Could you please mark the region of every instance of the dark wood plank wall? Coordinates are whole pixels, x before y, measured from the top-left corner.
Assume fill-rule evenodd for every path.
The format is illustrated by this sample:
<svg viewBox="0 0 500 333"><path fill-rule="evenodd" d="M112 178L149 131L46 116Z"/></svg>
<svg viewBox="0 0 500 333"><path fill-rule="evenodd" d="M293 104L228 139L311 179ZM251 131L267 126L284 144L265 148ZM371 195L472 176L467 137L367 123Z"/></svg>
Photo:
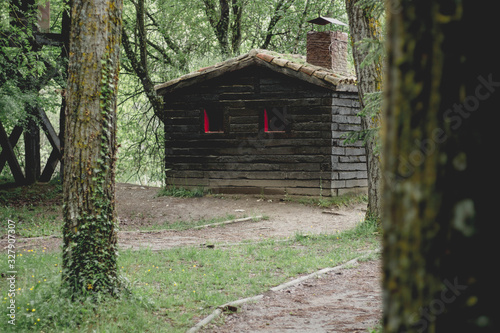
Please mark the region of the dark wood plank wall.
<svg viewBox="0 0 500 333"><path fill-rule="evenodd" d="M199 186L211 188L213 192L280 193L312 195L332 195L332 96L338 93L254 66L208 81L187 89L180 89L171 94L165 95L166 109L166 163L168 184L187 187ZM272 106L285 107L289 123L285 133L263 133L263 109ZM203 108L222 107L225 119L225 133L204 133L203 122Z"/></svg>
<svg viewBox="0 0 500 333"><path fill-rule="evenodd" d="M344 144L346 134L353 131L359 131L361 128L361 119L358 115L360 106L358 95L354 93L338 92L333 95L332 104L332 195L341 195L350 192L367 192L367 173L366 154L364 146L361 141L351 144Z"/></svg>

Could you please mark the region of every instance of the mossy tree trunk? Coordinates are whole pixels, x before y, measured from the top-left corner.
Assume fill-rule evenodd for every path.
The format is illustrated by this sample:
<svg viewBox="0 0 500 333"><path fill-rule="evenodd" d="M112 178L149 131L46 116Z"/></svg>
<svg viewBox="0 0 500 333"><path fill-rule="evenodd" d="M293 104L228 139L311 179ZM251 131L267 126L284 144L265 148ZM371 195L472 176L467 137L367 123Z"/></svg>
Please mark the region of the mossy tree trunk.
<svg viewBox="0 0 500 333"><path fill-rule="evenodd" d="M377 92L381 90L382 77L382 61L380 57L374 58L373 62L364 64L363 63L368 54L368 50L360 45L365 39L380 40L382 36L380 19L374 15L375 8L368 6L360 6L360 0L346 0L346 10L348 15L350 34L353 56L358 84L359 97L362 111L366 106L367 102L367 94ZM381 216L381 173L379 147L379 143L376 136L366 141L367 174L368 182L368 214L378 218ZM380 112L374 115L368 114L361 116L362 129L365 131L376 131L380 126Z"/></svg>
<svg viewBox="0 0 500 333"><path fill-rule="evenodd" d="M498 298L498 277L492 271L496 265L495 246L498 213L491 190L497 185L498 167L492 160L498 149L492 145L498 141L497 135L500 89L499 54L490 34L497 29L493 3L480 6L469 0L423 2L404 0L399 5L388 8L388 68L385 85L383 172L384 178L383 254L384 277L383 282L384 332L500 332L497 310Z"/></svg>
<svg viewBox="0 0 500 333"><path fill-rule="evenodd" d="M85 291L116 294L118 285L117 274L117 247L115 203L115 155L117 146L115 137L116 125L116 99L118 83L122 0L103 1L72 0L70 50L69 57L65 135L63 195L64 199L63 256L63 281L70 289L75 296Z"/></svg>

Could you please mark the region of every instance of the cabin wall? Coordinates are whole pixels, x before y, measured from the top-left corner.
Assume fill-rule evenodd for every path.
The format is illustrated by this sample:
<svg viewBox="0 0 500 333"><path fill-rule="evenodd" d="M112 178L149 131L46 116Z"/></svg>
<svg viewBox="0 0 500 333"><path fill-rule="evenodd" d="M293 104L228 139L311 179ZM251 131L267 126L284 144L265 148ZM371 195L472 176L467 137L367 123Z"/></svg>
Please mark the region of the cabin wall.
<svg viewBox="0 0 500 333"><path fill-rule="evenodd" d="M332 157L332 143L339 140L332 131L335 126L332 113L337 99L349 96L350 109L355 109L353 94L335 92L255 66L237 71L184 89L177 89L174 93L165 95L166 115L165 120L167 184L186 187L201 187L210 188L212 192L234 193L324 195L338 194L339 176L332 173L332 163L340 166L346 159ZM269 109L274 107L285 111L287 124L284 133L264 132L263 109ZM204 133L203 110L207 108L219 108L224 114L224 133Z"/></svg>
<svg viewBox="0 0 500 333"><path fill-rule="evenodd" d="M359 141L351 144L344 144L346 135L351 132L361 130L361 119L357 114L360 110L359 98L357 93L338 92L332 97L332 120L331 124L332 132L332 147L331 161L332 169L331 182L332 195L342 195L350 192L361 193L367 192L367 175L366 152L363 143Z"/></svg>

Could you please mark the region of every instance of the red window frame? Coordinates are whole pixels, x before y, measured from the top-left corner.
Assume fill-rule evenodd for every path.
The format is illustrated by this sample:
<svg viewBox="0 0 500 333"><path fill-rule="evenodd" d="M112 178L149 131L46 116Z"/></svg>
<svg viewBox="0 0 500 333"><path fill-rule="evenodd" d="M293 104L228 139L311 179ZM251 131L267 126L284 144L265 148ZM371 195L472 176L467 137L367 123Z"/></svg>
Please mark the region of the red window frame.
<svg viewBox="0 0 500 333"><path fill-rule="evenodd" d="M283 120L283 125L282 123L283 129L281 130L272 130L272 128L270 128L270 120L273 121L273 118L270 119L267 108L265 108L264 111L264 132L271 133L285 133L287 130L287 125L285 120ZM283 111L286 113L286 110Z"/></svg>
<svg viewBox="0 0 500 333"><path fill-rule="evenodd" d="M212 118L209 114L205 108L204 110L204 132L207 133L224 133L224 115L222 114L218 117L216 119L212 119L212 121L216 120L220 122L217 127L221 129L217 130L210 130L210 118ZM213 111L216 112L218 111Z"/></svg>

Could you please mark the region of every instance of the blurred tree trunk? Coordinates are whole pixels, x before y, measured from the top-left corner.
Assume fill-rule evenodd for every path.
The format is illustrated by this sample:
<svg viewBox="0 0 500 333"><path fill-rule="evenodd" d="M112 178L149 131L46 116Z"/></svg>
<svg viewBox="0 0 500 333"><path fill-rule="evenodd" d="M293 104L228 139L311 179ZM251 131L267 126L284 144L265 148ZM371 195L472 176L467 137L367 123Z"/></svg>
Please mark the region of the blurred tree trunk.
<svg viewBox="0 0 500 333"><path fill-rule="evenodd" d="M362 111L367 103L367 94L377 92L381 90L382 77L382 58L376 57L373 62L364 64L363 63L368 54L368 50L360 45L365 39L380 40L382 36L380 19L374 13L376 9L372 6L359 6L360 0L346 0L346 9L349 20L349 25L352 49L358 84L359 97ZM372 215L378 218L381 216L381 176L380 157L377 136L369 138L366 142L367 172L368 174L368 215ZM363 131L377 130L380 126L380 111L376 114L366 114L360 117Z"/></svg>
<svg viewBox="0 0 500 333"><path fill-rule="evenodd" d="M117 144L115 139L116 123L116 99L118 83L122 0L107 1L101 0L91 1L73 0L71 16L70 50L69 57L65 135L63 196L64 200L63 255L63 280L74 296L86 291L116 294L118 285L117 272L117 248L115 202L115 157Z"/></svg>
<svg viewBox="0 0 500 333"><path fill-rule="evenodd" d="M498 183L498 165L492 161L498 149L492 144L498 142L497 133L500 90L499 52L495 44L491 42L491 33L497 29L493 2L480 6L469 0L424 2L404 0L398 6L388 7L388 68L385 86L386 98L384 132L384 252L383 262L384 332L500 332L497 307L499 297L498 278L493 272L497 220L496 200L488 189Z"/></svg>

